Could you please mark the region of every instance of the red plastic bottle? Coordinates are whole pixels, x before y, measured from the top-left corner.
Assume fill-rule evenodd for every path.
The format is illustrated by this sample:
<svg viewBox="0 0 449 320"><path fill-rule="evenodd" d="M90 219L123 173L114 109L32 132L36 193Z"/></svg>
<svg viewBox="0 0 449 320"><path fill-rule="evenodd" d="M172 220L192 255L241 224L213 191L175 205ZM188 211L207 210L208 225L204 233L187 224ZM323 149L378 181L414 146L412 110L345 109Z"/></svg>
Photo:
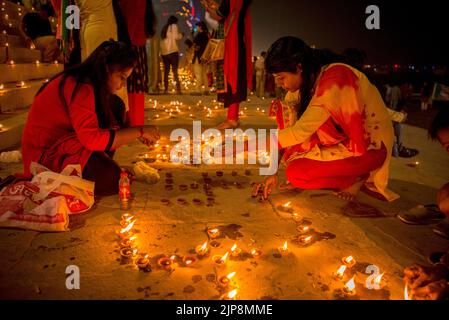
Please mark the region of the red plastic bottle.
<svg viewBox="0 0 449 320"><path fill-rule="evenodd" d="M127 210L129 209L130 191L130 182L128 176L128 174L124 171L122 171L120 175L119 186L119 190L120 208L123 210Z"/></svg>

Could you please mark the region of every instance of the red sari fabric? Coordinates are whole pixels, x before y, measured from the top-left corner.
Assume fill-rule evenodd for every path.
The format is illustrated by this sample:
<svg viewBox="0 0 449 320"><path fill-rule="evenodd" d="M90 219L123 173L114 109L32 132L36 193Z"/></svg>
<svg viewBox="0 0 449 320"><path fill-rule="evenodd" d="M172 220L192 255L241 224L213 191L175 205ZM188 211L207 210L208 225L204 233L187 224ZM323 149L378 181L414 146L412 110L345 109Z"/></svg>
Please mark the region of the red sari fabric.
<svg viewBox="0 0 449 320"><path fill-rule="evenodd" d="M36 96L29 113L22 137L22 152L25 177L30 177L30 162L38 162L54 172L61 172L68 164L80 164L83 170L85 165L94 151L105 151L111 143L112 133L109 129L103 129L99 127L95 106L94 88L88 84L80 84L75 94L73 94L76 83L73 78L68 78L65 84L64 93L68 108L64 106L59 96L59 85L62 77L59 77L49 83L41 93Z"/></svg>
<svg viewBox="0 0 449 320"><path fill-rule="evenodd" d="M237 91L238 85L238 71L236 67L238 65L239 49L238 25L239 15L242 9L243 4L243 0L230 0L230 13L225 22L225 30L229 30L225 42L224 73L226 77L226 80L231 86L234 95ZM247 81L247 86L251 91L252 87L252 78L253 74L252 61L252 40L251 17L249 8L246 13L245 22L245 31L244 38L246 49L246 61L247 73L246 77ZM234 17L231 24L231 18L234 13Z"/></svg>

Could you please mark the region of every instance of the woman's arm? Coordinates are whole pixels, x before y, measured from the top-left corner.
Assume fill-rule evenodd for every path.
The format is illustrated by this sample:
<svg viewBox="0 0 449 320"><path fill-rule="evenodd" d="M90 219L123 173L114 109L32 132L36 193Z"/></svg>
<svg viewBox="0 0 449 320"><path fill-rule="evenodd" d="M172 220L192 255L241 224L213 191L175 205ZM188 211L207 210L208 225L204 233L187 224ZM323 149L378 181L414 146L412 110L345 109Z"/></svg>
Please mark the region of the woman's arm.
<svg viewBox="0 0 449 320"><path fill-rule="evenodd" d="M300 144L308 140L330 117L330 113L325 108L318 106L309 106L299 120L293 126L279 131L278 136L279 141L280 145L284 148L295 145Z"/></svg>
<svg viewBox="0 0 449 320"><path fill-rule="evenodd" d="M223 19L223 15L222 17L219 12L219 8L214 1L208 0L201 0L201 2L204 7L209 13L211 18L217 21L219 21Z"/></svg>
<svg viewBox="0 0 449 320"><path fill-rule="evenodd" d="M131 142L136 139L141 138L149 144L154 144L160 138L158 129L154 126L148 125L147 126L126 128L115 131L115 136L110 150L115 150L122 146Z"/></svg>

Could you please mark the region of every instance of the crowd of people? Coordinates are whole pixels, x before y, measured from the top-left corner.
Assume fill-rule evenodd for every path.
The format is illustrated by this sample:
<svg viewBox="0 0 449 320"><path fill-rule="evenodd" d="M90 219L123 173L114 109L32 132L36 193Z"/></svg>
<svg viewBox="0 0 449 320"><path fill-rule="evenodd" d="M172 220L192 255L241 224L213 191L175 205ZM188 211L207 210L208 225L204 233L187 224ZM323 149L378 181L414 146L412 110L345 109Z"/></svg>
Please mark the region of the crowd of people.
<svg viewBox="0 0 449 320"><path fill-rule="evenodd" d="M252 55L250 0L222 0L219 4L211 0L202 0L207 13L206 21L197 22L193 39L186 39L188 66L194 73L197 81L196 94L204 94L213 82L208 75L211 69L218 98L227 110L227 119L218 125L218 129L238 128L239 124L239 107L255 84L255 93L260 97L275 93L274 87L281 88L285 95L273 103L270 111L276 118L278 130L279 159L285 163L287 181L279 186L283 190L296 189L331 189L341 198L353 201L362 187L389 201L397 200L399 195L388 189L390 163L393 156L409 157L417 154L416 150L405 148L402 141L401 124L404 120L403 101L410 96L410 88L391 82L384 96L362 69L360 59L355 59L352 50L339 55L329 50L314 49L297 37L282 37L275 42L253 62ZM32 105L23 135L22 148L25 175L29 175L30 162L37 162L58 173L68 164L80 164L83 170L83 177L94 182L96 195L112 195L117 193L121 169L118 163L113 160L114 152L121 146L138 139L150 146L161 137L158 128L144 123L144 94L150 91L151 76L158 73L151 70L157 60L157 50L148 50L148 41L157 36L154 11L151 0L75 0L81 11L80 49L82 62L66 67L62 73L55 76L39 90ZM428 299L441 298L448 293L448 253L439 253L432 258L436 266L432 268L413 266L405 270L405 278L416 298ZM150 47L159 46L164 68L164 93L168 93L170 69L172 71L178 95L182 93L178 71L180 52L178 44L185 36L178 28L178 17L170 16L160 33L160 41L153 41ZM447 183L438 193L436 205L424 206L397 216L404 222L418 224L424 221L445 219L449 214L449 186ZM449 153L449 113L443 109L437 116L429 130L431 138L438 140ZM256 194L262 190L265 198L279 185L279 177L275 174L256 184L252 192ZM211 68L204 56L212 39L222 50L222 59L215 60ZM24 32L37 44L49 34L47 25L38 34L30 35L30 27L25 27ZM424 109L428 108L430 95L427 83L422 92ZM59 0L53 0L57 13L62 6ZM448 231L447 225L439 228L441 234ZM39 19L45 19L45 15L40 14Z"/></svg>

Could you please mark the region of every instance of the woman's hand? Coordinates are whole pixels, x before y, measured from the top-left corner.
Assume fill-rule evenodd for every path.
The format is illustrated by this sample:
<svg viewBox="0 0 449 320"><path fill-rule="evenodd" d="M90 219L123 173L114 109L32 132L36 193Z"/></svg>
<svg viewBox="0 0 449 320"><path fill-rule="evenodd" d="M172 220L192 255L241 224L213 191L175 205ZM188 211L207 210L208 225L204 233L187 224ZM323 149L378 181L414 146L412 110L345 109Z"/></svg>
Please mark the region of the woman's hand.
<svg viewBox="0 0 449 320"><path fill-rule="evenodd" d="M150 145L156 143L160 138L160 133L157 127L156 126L149 125L142 127L143 136L142 134L141 138L142 142L147 145Z"/></svg>
<svg viewBox="0 0 449 320"><path fill-rule="evenodd" d="M439 264L431 267L427 267L419 265L415 265L408 267L404 269L404 280L411 289L419 288L420 287L424 287L431 283L447 278L449 274L449 271L446 266Z"/></svg>
<svg viewBox="0 0 449 320"><path fill-rule="evenodd" d="M257 197L262 190L264 200L267 200L270 193L271 193L272 189L276 187L278 184L278 178L277 173L276 175L270 176L266 178L265 178L263 183L258 183L254 184L251 194L252 197Z"/></svg>

